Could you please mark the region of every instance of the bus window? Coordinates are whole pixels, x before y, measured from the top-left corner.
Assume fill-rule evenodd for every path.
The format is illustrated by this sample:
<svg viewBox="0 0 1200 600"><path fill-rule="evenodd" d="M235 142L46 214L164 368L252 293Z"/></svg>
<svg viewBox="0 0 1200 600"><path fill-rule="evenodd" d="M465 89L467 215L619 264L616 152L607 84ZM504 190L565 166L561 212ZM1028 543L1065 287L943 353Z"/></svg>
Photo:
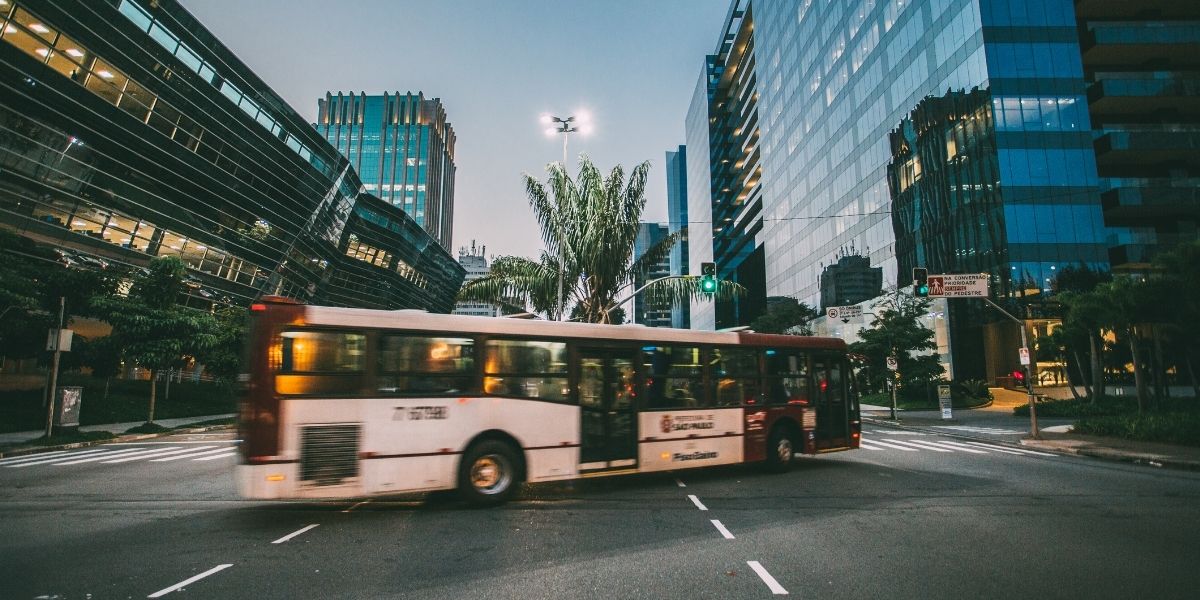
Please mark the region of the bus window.
<svg viewBox="0 0 1200 600"><path fill-rule="evenodd" d="M378 392L411 395L434 394L457 394L472 389L475 371L474 342L471 338L448 338L413 335L382 335L379 344L379 363Z"/></svg>
<svg viewBox="0 0 1200 600"><path fill-rule="evenodd" d="M810 402L811 394L809 387L809 374L808 357L804 352L785 349L769 349L765 351L767 368L768 403L773 405L786 404L797 404L806 405Z"/></svg>
<svg viewBox="0 0 1200 600"><path fill-rule="evenodd" d="M709 406L703 387L703 366L700 349L696 347L645 347L643 351L646 379L645 383L647 408L696 408Z"/></svg>
<svg viewBox="0 0 1200 600"><path fill-rule="evenodd" d="M488 394L513 397L532 398L554 401L568 401L569 391L566 344L561 342L514 340L490 340L486 343L484 391Z"/></svg>
<svg viewBox="0 0 1200 600"><path fill-rule="evenodd" d="M278 372L275 384L277 393L292 395L336 394L340 395L357 393L365 367L366 336L362 333L352 332L300 330L282 332L277 358L274 362Z"/></svg>
<svg viewBox="0 0 1200 600"><path fill-rule="evenodd" d="M743 404L754 405L759 402L760 390L761 385L757 350L740 348L716 348L710 352L710 374L714 397L718 406L739 406Z"/></svg>

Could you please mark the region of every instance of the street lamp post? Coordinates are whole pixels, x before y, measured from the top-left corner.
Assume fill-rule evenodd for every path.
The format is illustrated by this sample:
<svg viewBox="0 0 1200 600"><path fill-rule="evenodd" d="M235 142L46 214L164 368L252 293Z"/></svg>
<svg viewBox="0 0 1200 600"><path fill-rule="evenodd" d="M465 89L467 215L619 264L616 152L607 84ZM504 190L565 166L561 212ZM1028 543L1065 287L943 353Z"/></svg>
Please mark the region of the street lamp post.
<svg viewBox="0 0 1200 600"><path fill-rule="evenodd" d="M587 135L591 130L590 119L586 113L581 113L577 116L573 115L564 118L546 114L542 115L541 122L548 127L544 131L547 136L551 136L561 133L563 137L563 156L561 166L566 175L567 163L567 156L569 134L577 132ZM558 320L563 320L564 304L564 271L566 264L565 252L562 247L563 235L560 219L556 205L555 226L559 239L559 267L556 311L558 311Z"/></svg>

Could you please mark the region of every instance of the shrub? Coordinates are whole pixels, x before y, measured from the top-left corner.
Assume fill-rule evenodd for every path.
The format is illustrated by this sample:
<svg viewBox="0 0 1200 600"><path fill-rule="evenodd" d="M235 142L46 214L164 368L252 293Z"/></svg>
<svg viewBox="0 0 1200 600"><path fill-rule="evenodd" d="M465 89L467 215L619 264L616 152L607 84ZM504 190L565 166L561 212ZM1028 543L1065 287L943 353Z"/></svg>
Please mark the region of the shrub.
<svg viewBox="0 0 1200 600"><path fill-rule="evenodd" d="M1074 427L1077 433L1117 437L1134 440L1160 442L1200 446L1200 412L1164 412L1139 415L1085 417L1078 421Z"/></svg>

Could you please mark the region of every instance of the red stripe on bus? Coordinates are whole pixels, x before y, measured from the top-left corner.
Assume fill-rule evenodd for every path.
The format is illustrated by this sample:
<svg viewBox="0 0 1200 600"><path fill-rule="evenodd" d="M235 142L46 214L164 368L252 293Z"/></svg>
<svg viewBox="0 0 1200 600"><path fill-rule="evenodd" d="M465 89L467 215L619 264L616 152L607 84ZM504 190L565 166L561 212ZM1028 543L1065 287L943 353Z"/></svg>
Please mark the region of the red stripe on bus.
<svg viewBox="0 0 1200 600"><path fill-rule="evenodd" d="M667 438L659 439L651 436L646 438L639 439L639 443L656 442L683 441L687 441L703 439L716 439L730 437L742 437L745 435L732 432L727 432L723 434L719 434L702 436L691 434L687 437L683 438Z"/></svg>

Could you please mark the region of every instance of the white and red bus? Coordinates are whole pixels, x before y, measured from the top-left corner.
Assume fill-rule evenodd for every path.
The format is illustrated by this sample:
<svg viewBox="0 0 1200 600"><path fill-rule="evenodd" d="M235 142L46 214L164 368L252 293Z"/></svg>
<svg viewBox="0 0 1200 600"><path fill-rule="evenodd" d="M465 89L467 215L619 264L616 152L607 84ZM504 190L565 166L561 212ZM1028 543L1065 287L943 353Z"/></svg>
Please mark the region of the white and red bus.
<svg viewBox="0 0 1200 600"><path fill-rule="evenodd" d="M252 307L248 383L240 408L241 462L237 469L241 494L256 499L345 498L458 488L468 500L484 504L505 501L525 482L544 482L602 475L662 471L760 461L777 471L789 468L797 453L812 454L859 447L860 421L844 340L737 332L718 332L433 314L410 310L387 311L308 306L270 297Z"/></svg>

